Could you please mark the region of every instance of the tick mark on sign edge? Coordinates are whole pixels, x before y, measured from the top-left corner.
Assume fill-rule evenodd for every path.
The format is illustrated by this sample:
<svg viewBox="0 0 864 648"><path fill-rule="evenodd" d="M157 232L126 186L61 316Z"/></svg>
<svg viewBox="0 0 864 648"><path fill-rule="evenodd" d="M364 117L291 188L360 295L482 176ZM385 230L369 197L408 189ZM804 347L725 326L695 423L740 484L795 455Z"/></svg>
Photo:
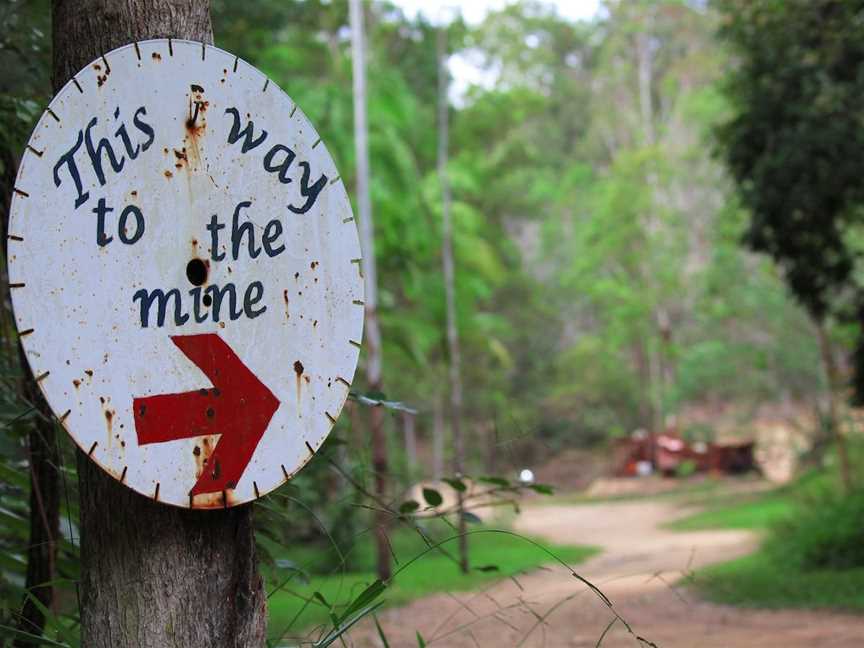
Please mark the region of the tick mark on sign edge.
<svg viewBox="0 0 864 648"><path fill-rule="evenodd" d="M290 479L290 477L283 463L280 466L286 481Z"/></svg>
<svg viewBox="0 0 864 648"><path fill-rule="evenodd" d="M342 220L343 224L348 223L354 221L354 217L349 217Z"/></svg>
<svg viewBox="0 0 864 648"><path fill-rule="evenodd" d="M124 466L120 479L121 484L125 479L126 474L127 472L128 466Z"/></svg>
<svg viewBox="0 0 864 648"><path fill-rule="evenodd" d="M297 109L297 104L295 103L292 108L291 112L289 114L289 118L293 118L293 116L295 112Z"/></svg>
<svg viewBox="0 0 864 648"><path fill-rule="evenodd" d="M350 383L345 379L340 376L337 376L336 379L337 382L341 382L342 383L346 386L350 388Z"/></svg>
<svg viewBox="0 0 864 648"><path fill-rule="evenodd" d="M349 340L349 343L359 349L361 348L361 344L358 342L353 340Z"/></svg>
<svg viewBox="0 0 864 648"><path fill-rule="evenodd" d="M72 80L74 84L79 91L79 93L84 94L83 88L81 86L77 80L77 78L73 76Z"/></svg>
<svg viewBox="0 0 864 648"><path fill-rule="evenodd" d="M172 38L170 38L168 39L169 51L169 55L173 57L173 49Z"/></svg>
<svg viewBox="0 0 864 648"><path fill-rule="evenodd" d="M339 176L338 174L336 177L331 180L329 184L332 185L339 181L341 178L340 174Z"/></svg>
<svg viewBox="0 0 864 648"><path fill-rule="evenodd" d="M226 510L228 507L228 505L227 490L223 490L222 493L223 502L223 506Z"/></svg>
<svg viewBox="0 0 864 648"><path fill-rule="evenodd" d="M104 54L101 57L101 58L105 65L106 69L106 75L110 75L111 71L110 65L109 64Z"/></svg>
<svg viewBox="0 0 864 648"><path fill-rule="evenodd" d="M59 418L59 421L62 425L65 421L71 413L71 410L68 410L62 414Z"/></svg>
<svg viewBox="0 0 864 648"><path fill-rule="evenodd" d="M309 443L310 442L306 441L305 444L311 455L315 455L315 451Z"/></svg>
<svg viewBox="0 0 864 648"><path fill-rule="evenodd" d="M312 149L316 148L321 141L321 140L320 136L313 144L311 147L311 149Z"/></svg>
<svg viewBox="0 0 864 648"><path fill-rule="evenodd" d="M14 193L23 197L29 197L29 193L26 192L16 187L13 188Z"/></svg>
<svg viewBox="0 0 864 648"><path fill-rule="evenodd" d="M21 288L25 287L26 284L22 282L18 283L10 283L9 286L11 288Z"/></svg>
<svg viewBox="0 0 864 648"><path fill-rule="evenodd" d="M88 452L88 457L91 456L98 444L98 441L94 441ZM157 493L158 491L158 485L157 487Z"/></svg>
<svg viewBox="0 0 864 648"><path fill-rule="evenodd" d="M260 498L260 495L259 490L257 484L257 482L253 481L253 486L256 497L256 498Z"/></svg>
<svg viewBox="0 0 864 648"><path fill-rule="evenodd" d="M59 124L60 119L49 106L46 110Z"/></svg>
<svg viewBox="0 0 864 648"><path fill-rule="evenodd" d="M239 57L235 56L235 59L233 68L233 72L235 72L236 73L238 65Z"/></svg>
<svg viewBox="0 0 864 648"><path fill-rule="evenodd" d="M21 331L19 331L19 337L24 337L33 333L34 329L33 328L29 328Z"/></svg>
<svg viewBox="0 0 864 648"><path fill-rule="evenodd" d="M29 144L27 144L26 148L31 152L35 154L36 156L41 158L43 155L44 151L40 151Z"/></svg>
<svg viewBox="0 0 864 648"><path fill-rule="evenodd" d="M35 380L37 383L43 380L50 375L50 371L45 371L45 372L36 377Z"/></svg>
<svg viewBox="0 0 864 648"><path fill-rule="evenodd" d="M136 54L138 61L141 61L141 56L139 47L137 42L133 43Z"/></svg>
<svg viewBox="0 0 864 648"><path fill-rule="evenodd" d="M160 487L160 483L158 482L157 481L154 496L154 500L158 502Z"/></svg>
<svg viewBox="0 0 864 648"><path fill-rule="evenodd" d="M362 306L366 305L365 304L362 300L354 300L353 299L352 304Z"/></svg>
<svg viewBox="0 0 864 648"><path fill-rule="evenodd" d="M268 77L265 81L265 83L262 92L266 92L269 85L269 79Z"/></svg>
<svg viewBox="0 0 864 648"><path fill-rule="evenodd" d="M7 235L7 239L14 241L19 241L19 242L24 240L22 236L12 235Z"/></svg>
<svg viewBox="0 0 864 648"><path fill-rule="evenodd" d="M325 415L331 423L331 424L335 425L336 423L336 419L326 411L324 413Z"/></svg>

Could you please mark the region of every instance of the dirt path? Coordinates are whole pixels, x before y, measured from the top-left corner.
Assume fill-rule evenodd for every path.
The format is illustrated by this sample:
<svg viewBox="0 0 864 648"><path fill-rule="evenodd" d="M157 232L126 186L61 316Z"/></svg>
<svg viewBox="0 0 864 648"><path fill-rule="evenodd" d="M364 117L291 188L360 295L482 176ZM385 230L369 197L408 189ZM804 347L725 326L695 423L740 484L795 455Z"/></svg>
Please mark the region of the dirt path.
<svg viewBox="0 0 864 648"><path fill-rule="evenodd" d="M620 503L527 508L517 521L517 530L555 542L601 546L605 551L576 569L603 590L635 633L665 648L864 648L864 617L823 612L744 610L700 601L685 589L670 586L689 570L749 553L757 544L754 535L742 531L670 532L658 526L683 514L673 502L646 500ZM378 615L392 647L418 646L414 631L418 629L430 646L501 648L512 646L594 647L614 616L598 597L561 567L552 567L520 577L517 584L507 579L482 592L431 596ZM605 635L602 645L606 648L633 647L641 644L618 622ZM368 625L352 634L353 645L360 648L382 645Z"/></svg>

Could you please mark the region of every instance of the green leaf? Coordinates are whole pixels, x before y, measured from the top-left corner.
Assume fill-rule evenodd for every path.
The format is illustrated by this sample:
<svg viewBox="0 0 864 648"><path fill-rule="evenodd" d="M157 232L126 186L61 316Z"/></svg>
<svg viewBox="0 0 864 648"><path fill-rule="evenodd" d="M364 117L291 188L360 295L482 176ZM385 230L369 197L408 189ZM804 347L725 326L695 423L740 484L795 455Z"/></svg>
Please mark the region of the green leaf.
<svg viewBox="0 0 864 648"><path fill-rule="evenodd" d="M399 510L400 514L408 514L412 513L416 511L420 508L420 504L414 500L407 500L400 505Z"/></svg>
<svg viewBox="0 0 864 648"><path fill-rule="evenodd" d="M426 644L427 645L425 641L419 632L420 631L416 631L416 636L418 644L418 648L426 648Z"/></svg>
<svg viewBox="0 0 864 648"><path fill-rule="evenodd" d="M377 579L358 595L348 606L343 612L340 618L340 623L359 610L369 605L385 591L387 586L383 581Z"/></svg>
<svg viewBox="0 0 864 648"><path fill-rule="evenodd" d="M462 512L462 516L466 523L475 524L482 524L482 519L478 516L472 512L467 510Z"/></svg>
<svg viewBox="0 0 864 648"><path fill-rule="evenodd" d="M540 494L547 495L554 495L554 489L552 486L544 484L532 484L527 486L532 490Z"/></svg>
<svg viewBox="0 0 864 648"><path fill-rule="evenodd" d="M462 480L453 478L444 478L443 481L449 485L455 490L461 492L466 492L467 488L466 484Z"/></svg>
<svg viewBox="0 0 864 648"><path fill-rule="evenodd" d="M478 478L478 481L483 482L502 487L506 488L511 486L510 482L504 478L492 476L485 476Z"/></svg>
<svg viewBox="0 0 864 648"><path fill-rule="evenodd" d="M378 620L377 615L373 614L373 618L376 628L379 637L383 645L383 648L391 648L385 634Z"/></svg>
<svg viewBox="0 0 864 648"><path fill-rule="evenodd" d="M443 501L441 494L437 490L429 488L423 488L422 493L425 500L430 506L435 507L439 506Z"/></svg>
<svg viewBox="0 0 864 648"><path fill-rule="evenodd" d="M500 568L496 565L486 565L482 566L474 567L474 570L485 573L494 572L498 572Z"/></svg>

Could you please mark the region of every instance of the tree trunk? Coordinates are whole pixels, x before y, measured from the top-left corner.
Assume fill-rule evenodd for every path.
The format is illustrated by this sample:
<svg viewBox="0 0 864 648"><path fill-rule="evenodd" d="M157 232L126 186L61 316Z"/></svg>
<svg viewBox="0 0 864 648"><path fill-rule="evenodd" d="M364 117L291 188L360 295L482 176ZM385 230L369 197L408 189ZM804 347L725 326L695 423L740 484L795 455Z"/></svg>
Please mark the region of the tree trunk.
<svg viewBox="0 0 864 648"><path fill-rule="evenodd" d="M438 91L438 170L442 193L443 230L442 235L442 253L446 308L446 328L449 356L450 408L453 443L454 473L457 478L461 478L464 470L464 441L461 425L462 407L461 362L455 300L455 276L452 235L450 186L447 167L448 163L449 120L448 81L446 42L446 27L441 25L437 33L439 86ZM469 570L467 529L464 513L464 493L457 490L457 504L460 569L466 574Z"/></svg>
<svg viewBox="0 0 864 648"><path fill-rule="evenodd" d="M440 394L436 394L434 401L433 408L432 445L433 452L432 471L432 478L436 481L440 481L444 475L444 462L445 430L443 398Z"/></svg>
<svg viewBox="0 0 864 648"><path fill-rule="evenodd" d="M844 492L849 493L853 488L851 469L846 444L846 439L841 430L838 412L839 408L837 404L839 383L838 373L831 343L823 322L816 320L815 324L823 367L825 374L828 394L828 420L829 434L834 438L839 464L839 471L841 482Z"/></svg>
<svg viewBox="0 0 864 648"><path fill-rule="evenodd" d="M402 412L403 429L407 468L407 472L412 479L415 475L417 464L416 421L416 415L409 412Z"/></svg>
<svg viewBox="0 0 864 648"><path fill-rule="evenodd" d="M357 195L365 288L366 356L366 372L368 389L372 392L382 392L381 336L377 314L377 277L374 246L374 228L369 191L368 128L366 112L365 42L363 16L363 7L360 0L350 0L350 19L352 30L352 48L355 142L357 162ZM373 470L376 496L386 501L388 468L388 462L383 410L380 406L371 408L370 415ZM375 515L375 530L378 578L388 580L391 574L390 549L387 534L389 519L387 512L377 507Z"/></svg>
<svg viewBox="0 0 864 648"><path fill-rule="evenodd" d="M245 647L265 645L266 613L263 583L257 569L251 505L212 511L191 511L156 503L119 484L79 451L78 461L81 519L81 644L90 648ZM53 82L55 91L88 62L125 43L166 36L212 43L208 0L53 0Z"/></svg>
<svg viewBox="0 0 864 648"><path fill-rule="evenodd" d="M15 332L14 324L8 316L8 290L5 285L0 295L2 312L0 319L5 364L11 372L23 369L21 392L25 401L37 409L28 436L28 461L30 469L29 534L25 587L30 596L25 597L17 626L19 630L35 635L42 635L46 619L40 607L30 597L34 598L45 608L52 609L54 600L54 587L48 583L54 581L58 546L60 502L58 449L56 441L56 433L51 413L32 377L26 370L27 363ZM10 204L17 168L15 155L4 149L2 156L4 176L2 180L2 210L0 221L5 259ZM15 642L16 646L33 645L22 641ZM4 277L4 284L8 284L8 277Z"/></svg>

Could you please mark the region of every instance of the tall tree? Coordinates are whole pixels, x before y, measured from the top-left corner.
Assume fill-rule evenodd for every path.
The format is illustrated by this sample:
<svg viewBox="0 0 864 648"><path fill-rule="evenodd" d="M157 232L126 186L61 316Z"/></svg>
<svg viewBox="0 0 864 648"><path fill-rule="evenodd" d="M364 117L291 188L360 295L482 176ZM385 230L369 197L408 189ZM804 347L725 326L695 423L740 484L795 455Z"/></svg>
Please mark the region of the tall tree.
<svg viewBox="0 0 864 648"><path fill-rule="evenodd" d="M263 646L266 627L264 585L258 572L252 524L252 507L247 505L219 511L193 511L155 503L117 482L79 451L78 466L80 497L81 565L81 643L89 648L240 647ZM53 0L53 84L56 92L81 68L112 49L131 42L154 38L179 38L213 43L208 0Z"/></svg>
<svg viewBox="0 0 864 648"><path fill-rule="evenodd" d="M463 398L461 376L461 358L456 309L451 200L451 190L448 172L449 148L449 80L446 26L440 25L437 36L438 66L438 171L441 187L442 219L442 255L446 318L446 333L448 350L449 390L454 467L455 476L460 480L464 471L465 446L462 428L462 406ZM469 570L468 542L463 490L457 490L457 504L460 569L466 574Z"/></svg>
<svg viewBox="0 0 864 648"><path fill-rule="evenodd" d="M864 158L864 137L859 114L864 95L864 26L861 21L863 1L797 0L783 3L770 0L723 0L719 5L727 17L721 33L737 55L739 64L729 76L728 93L735 113L718 131L722 153L751 216L745 239L750 248L771 255L781 267L789 287L814 320L818 332L829 395L829 427L833 430L843 466L847 466L845 444L836 419L834 402L838 376L824 327L834 318L858 324L858 348L855 354L854 400L864 403L864 282L861 261L864 248L860 232L864 219L864 188L859 177ZM852 477L846 468L842 477L848 488Z"/></svg>
<svg viewBox="0 0 864 648"><path fill-rule="evenodd" d="M360 0L351 0L350 13L352 31L355 141L357 164L357 196L360 221L361 244L364 258L363 267L365 286L366 345L367 349L366 366L367 385L370 392L381 393L383 385L382 374L382 343L377 311L377 279L374 240L374 228L369 191L368 127L366 109L365 41L363 7ZM380 406L370 408L373 467L376 496L386 499L388 465L383 410ZM376 511L375 531L378 575L382 581L391 577L390 550L387 537L388 513L379 507Z"/></svg>

